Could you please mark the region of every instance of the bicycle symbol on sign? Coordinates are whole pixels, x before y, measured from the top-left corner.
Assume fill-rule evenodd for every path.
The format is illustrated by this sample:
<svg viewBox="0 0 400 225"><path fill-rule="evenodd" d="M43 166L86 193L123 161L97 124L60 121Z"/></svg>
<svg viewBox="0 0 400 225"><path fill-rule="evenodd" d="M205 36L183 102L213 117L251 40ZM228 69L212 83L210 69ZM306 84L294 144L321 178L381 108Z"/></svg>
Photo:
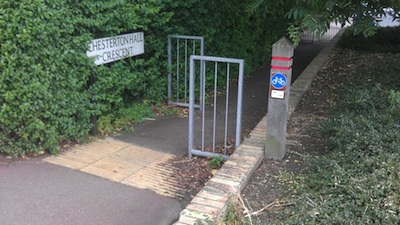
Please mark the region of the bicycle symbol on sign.
<svg viewBox="0 0 400 225"><path fill-rule="evenodd" d="M282 86L283 86L287 83L286 82L285 80L281 78L275 77L276 78L272 80L272 84L274 85L278 84Z"/></svg>
<svg viewBox="0 0 400 225"><path fill-rule="evenodd" d="M285 87L286 85L287 79L286 81L286 76L282 75L284 74L276 73L278 74L274 74L271 78L271 83L274 88L281 89Z"/></svg>

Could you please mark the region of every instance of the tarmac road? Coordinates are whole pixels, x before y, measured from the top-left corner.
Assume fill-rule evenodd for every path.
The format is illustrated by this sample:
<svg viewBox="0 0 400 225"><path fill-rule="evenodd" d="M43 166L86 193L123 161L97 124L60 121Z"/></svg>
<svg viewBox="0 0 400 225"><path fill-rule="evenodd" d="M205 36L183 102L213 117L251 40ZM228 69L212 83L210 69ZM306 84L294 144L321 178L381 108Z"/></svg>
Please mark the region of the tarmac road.
<svg viewBox="0 0 400 225"><path fill-rule="evenodd" d="M0 164L0 224L5 225L168 225L176 221L183 206L177 199L161 196L150 191L138 189L74 170L43 162L38 158L5 165Z"/></svg>

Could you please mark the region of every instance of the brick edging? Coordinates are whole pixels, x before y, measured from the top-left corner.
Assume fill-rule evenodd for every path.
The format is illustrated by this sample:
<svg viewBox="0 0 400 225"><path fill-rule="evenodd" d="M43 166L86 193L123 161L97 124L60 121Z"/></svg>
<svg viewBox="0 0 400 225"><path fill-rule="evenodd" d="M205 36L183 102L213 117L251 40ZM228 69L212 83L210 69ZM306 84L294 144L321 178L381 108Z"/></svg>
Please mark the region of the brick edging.
<svg viewBox="0 0 400 225"><path fill-rule="evenodd" d="M180 214L179 220L173 225L209 224L212 222L218 221L224 218L226 210L231 198L235 196L243 190L255 169L259 166L264 157L264 150L266 130L266 116L256 125L256 126L249 135L240 145L214 176L210 179L184 210ZM343 28L314 59L307 67L292 85L289 100L289 117L295 110L302 97L311 85L312 81L331 53L334 47L344 32Z"/></svg>

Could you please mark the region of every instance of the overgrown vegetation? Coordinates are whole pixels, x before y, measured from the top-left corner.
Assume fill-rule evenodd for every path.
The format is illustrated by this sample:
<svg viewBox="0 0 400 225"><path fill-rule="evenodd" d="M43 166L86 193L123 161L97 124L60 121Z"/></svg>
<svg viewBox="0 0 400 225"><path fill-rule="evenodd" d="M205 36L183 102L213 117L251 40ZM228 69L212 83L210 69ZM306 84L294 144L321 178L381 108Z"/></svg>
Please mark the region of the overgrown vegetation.
<svg viewBox="0 0 400 225"><path fill-rule="evenodd" d="M208 162L209 167L213 169L220 168L222 165L223 164L223 160L224 160L222 155L218 155L220 156L216 156L209 161Z"/></svg>
<svg viewBox="0 0 400 225"><path fill-rule="evenodd" d="M132 132L134 128L133 129L133 124L142 122L144 119L154 117L154 111L146 105L142 103L140 104L134 104L128 108L122 108L117 112L113 114L101 116L98 120L98 128L99 132L103 135L107 135L111 133L120 133L121 131L128 132Z"/></svg>
<svg viewBox="0 0 400 225"><path fill-rule="evenodd" d="M0 1L0 152L16 155L47 150L53 153L57 153L60 143L85 140L92 125L89 118L93 115L99 116L102 132L124 126L125 122L141 120L133 117L142 114L131 107L135 103L147 103L147 108L166 99L167 85L166 53L168 34L199 35L205 37L207 54L228 57L245 58L247 72L252 70L268 61L271 44L285 33L287 21L283 20L284 10L267 16L260 12L250 15L244 11L249 1L203 1L141 0L99 1L91 0L80 2L65 0L48 1L44 0ZM145 31L145 54L105 65L97 66L86 55L88 44L93 39L113 36L134 31ZM94 76L94 85L88 85L90 75Z"/></svg>
<svg viewBox="0 0 400 225"><path fill-rule="evenodd" d="M373 71L361 70L350 89L343 87L343 93L329 120L325 121L323 128L324 134L329 140L327 145L328 153L320 157L312 157L308 162L309 168L300 185L294 187L296 207L286 209L285 224L398 224L400 211L399 204L399 174L400 164L398 159L400 155L400 89L391 84L398 84L399 80L398 76L400 55L393 55L389 61L391 72L385 71L377 71L376 67L380 68L387 63L376 62L368 69Z"/></svg>
<svg viewBox="0 0 400 225"><path fill-rule="evenodd" d="M388 53L384 47L379 53L375 47L372 52L366 52L369 46L375 45L373 38L371 42L367 41L361 47L363 51L357 51L353 52L363 58L367 54L373 55L378 60L365 63L367 66L354 65L349 62L348 73L337 75L343 77L343 83L337 85L339 95L336 102L331 110L329 118L323 121L319 129L322 136L327 140L325 148L320 150L325 154L318 156L310 155L304 158L306 163L304 173L289 176L285 173L276 180L283 179L289 188L282 196L275 196L282 201L289 202L289 206L266 212L271 217L275 224L400 224L400 200L399 196L400 178L400 111L400 53ZM248 219L243 217L233 220L239 224L251 224ZM377 34L383 36L375 38L383 38L389 33L385 31ZM232 211L227 216L227 223L232 221ZM341 43L349 43L348 36L344 36ZM263 224L263 222L253 218L253 224ZM237 215L244 214L240 211Z"/></svg>

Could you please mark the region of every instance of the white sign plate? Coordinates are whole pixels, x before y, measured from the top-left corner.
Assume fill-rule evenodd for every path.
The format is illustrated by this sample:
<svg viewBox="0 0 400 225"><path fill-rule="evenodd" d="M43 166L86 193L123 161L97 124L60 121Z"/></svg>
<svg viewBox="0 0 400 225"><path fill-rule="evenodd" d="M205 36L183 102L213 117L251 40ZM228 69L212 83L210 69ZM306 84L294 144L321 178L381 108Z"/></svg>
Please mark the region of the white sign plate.
<svg viewBox="0 0 400 225"><path fill-rule="evenodd" d="M271 90L271 98L282 99L284 99L284 96L285 92L280 90Z"/></svg>
<svg viewBox="0 0 400 225"><path fill-rule="evenodd" d="M88 57L95 57L95 64L98 65L104 64L119 60L125 58L134 56L139 55L144 53L144 32L136 32L117 36L98 39L93 40L89 44L89 49L86 53Z"/></svg>

